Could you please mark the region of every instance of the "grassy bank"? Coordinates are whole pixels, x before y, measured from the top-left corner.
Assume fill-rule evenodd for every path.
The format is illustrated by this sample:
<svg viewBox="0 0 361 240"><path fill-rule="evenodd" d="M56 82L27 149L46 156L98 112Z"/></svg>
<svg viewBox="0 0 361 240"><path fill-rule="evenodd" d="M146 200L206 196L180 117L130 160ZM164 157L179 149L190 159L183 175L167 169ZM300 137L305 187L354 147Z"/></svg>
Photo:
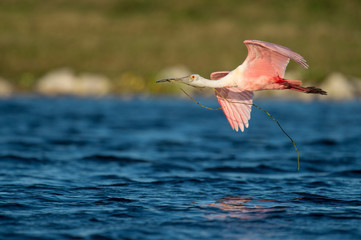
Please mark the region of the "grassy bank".
<svg viewBox="0 0 361 240"><path fill-rule="evenodd" d="M76 72L89 72L106 75L112 82L125 81L124 74L131 74L144 80L144 91L156 91L151 83L163 68L180 64L187 66L191 71L206 76L212 71L233 69L244 60L247 53L242 41L246 39L260 39L285 45L300 53L309 61L310 70L303 70L295 64L290 64L289 69L300 70L306 80L321 81L329 72L338 71L348 75L361 76L361 40L360 13L361 1L314 0L276 1L198 0L167 1L155 0L151 1L145 0L81 0L77 1L61 0L46 1L40 0L0 0L0 76L9 80L20 89L31 90L38 78L50 70L65 66L73 68Z"/></svg>

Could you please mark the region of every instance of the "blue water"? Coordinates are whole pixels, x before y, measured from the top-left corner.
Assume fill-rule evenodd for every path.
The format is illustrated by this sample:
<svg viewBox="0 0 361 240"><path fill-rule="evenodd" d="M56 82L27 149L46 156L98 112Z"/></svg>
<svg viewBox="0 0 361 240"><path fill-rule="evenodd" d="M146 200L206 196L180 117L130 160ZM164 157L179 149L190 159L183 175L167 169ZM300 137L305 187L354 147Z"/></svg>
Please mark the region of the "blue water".
<svg viewBox="0 0 361 240"><path fill-rule="evenodd" d="M361 239L361 102L336 103L332 102L296 102L256 100L256 104L264 108L277 118L287 132L295 141L300 151L301 169L297 172L297 155L289 140L266 114L259 110L253 109L250 127L244 133L232 131L222 112L205 110L191 101L169 98L124 100L117 98L94 99L18 97L0 101L0 239ZM209 106L217 106L215 101L206 99L201 102Z"/></svg>

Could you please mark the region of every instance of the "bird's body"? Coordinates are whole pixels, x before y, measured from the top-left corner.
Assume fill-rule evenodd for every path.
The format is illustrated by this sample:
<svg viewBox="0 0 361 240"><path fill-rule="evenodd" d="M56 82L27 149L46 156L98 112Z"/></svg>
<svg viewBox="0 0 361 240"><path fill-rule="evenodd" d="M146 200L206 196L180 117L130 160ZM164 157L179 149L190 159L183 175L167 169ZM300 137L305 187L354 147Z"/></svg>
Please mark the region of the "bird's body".
<svg viewBox="0 0 361 240"><path fill-rule="evenodd" d="M284 79L285 70L287 65L291 59L295 61L307 69L309 67L303 57L297 53L285 47L276 44L255 40L246 40L244 42L248 49L248 55L246 59L242 64L232 71L225 71L215 72L211 74L211 79L207 79L195 74L181 78L163 79L156 82L173 81L178 81L196 87L208 87L215 88L215 92L218 100L232 128L237 131L239 130L243 131L244 127L248 127L252 105L253 91L268 90L289 89L306 93L327 94L323 90L313 87L301 87L302 82L298 80L288 80Z"/></svg>

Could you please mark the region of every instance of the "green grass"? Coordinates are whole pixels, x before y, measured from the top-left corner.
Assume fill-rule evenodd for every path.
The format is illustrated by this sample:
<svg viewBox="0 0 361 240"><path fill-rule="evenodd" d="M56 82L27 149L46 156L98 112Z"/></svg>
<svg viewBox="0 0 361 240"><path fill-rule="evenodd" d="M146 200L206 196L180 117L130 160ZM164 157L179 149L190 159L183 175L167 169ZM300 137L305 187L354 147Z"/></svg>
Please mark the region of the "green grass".
<svg viewBox="0 0 361 240"><path fill-rule="evenodd" d="M220 0L185 0L179 1L151 0L80 0L76 1L64 0L5 0L0 2L0 76L10 80L20 88L31 89L38 78L50 70L65 66L73 68L77 72L91 72L104 74L114 81L127 81L123 73L130 73L146 82L143 91L163 91L154 86L153 82L158 72L167 67L181 64L186 66L196 73L206 76L212 71L233 69L245 59L247 52L242 42L246 39L258 39L278 43L286 46L298 52L306 58L310 66L309 70L304 70L292 62L287 69L301 71L305 79L320 81L332 71L338 71L347 75L361 76L361 69L359 65L361 61L361 17L359 13L361 1L353 0L346 1L328 0L297 0L293 1L269 0L256 1Z"/></svg>

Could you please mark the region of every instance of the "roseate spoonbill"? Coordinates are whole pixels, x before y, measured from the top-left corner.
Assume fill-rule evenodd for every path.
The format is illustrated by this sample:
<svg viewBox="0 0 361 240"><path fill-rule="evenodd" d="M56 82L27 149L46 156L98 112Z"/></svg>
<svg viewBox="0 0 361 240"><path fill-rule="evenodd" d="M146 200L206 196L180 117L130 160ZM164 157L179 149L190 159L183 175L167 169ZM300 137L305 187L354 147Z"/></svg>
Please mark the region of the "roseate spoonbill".
<svg viewBox="0 0 361 240"><path fill-rule="evenodd" d="M186 77L162 79L155 82L164 82L177 81L195 87L206 87L215 88L215 94L232 128L237 131L239 130L244 131L244 127L248 128L249 124L251 109L252 105L253 91L278 89L289 89L301 92L308 93L326 95L327 93L320 88L312 87L301 87L302 82L298 80L288 80L284 79L285 69L291 58L303 67L308 68L306 61L301 55L283 46L263 41L255 40L245 40L244 43L248 49L248 55L245 61L233 71L221 71L211 73L211 80L204 78L197 74L192 74Z"/></svg>

